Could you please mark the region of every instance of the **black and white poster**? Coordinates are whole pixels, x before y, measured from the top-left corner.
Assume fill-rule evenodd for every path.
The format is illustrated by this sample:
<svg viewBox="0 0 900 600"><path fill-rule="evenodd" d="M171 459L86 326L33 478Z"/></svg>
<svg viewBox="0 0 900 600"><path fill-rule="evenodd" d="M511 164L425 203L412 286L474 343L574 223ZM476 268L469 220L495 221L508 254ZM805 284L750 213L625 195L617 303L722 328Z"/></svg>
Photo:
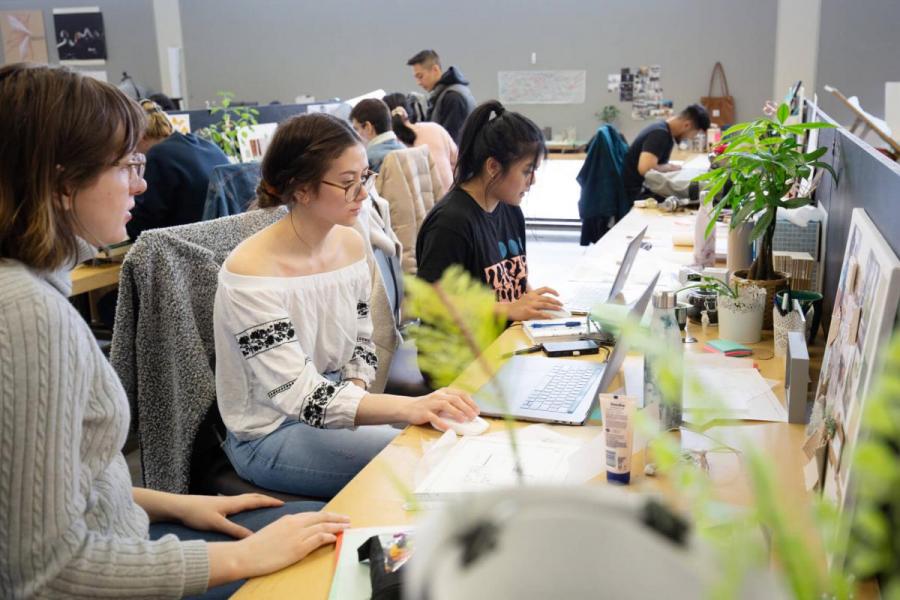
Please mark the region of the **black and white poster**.
<svg viewBox="0 0 900 600"><path fill-rule="evenodd" d="M87 65L104 64L107 57L104 26L102 14L98 7L73 7L75 8L53 9L56 42L60 63L64 64Z"/></svg>

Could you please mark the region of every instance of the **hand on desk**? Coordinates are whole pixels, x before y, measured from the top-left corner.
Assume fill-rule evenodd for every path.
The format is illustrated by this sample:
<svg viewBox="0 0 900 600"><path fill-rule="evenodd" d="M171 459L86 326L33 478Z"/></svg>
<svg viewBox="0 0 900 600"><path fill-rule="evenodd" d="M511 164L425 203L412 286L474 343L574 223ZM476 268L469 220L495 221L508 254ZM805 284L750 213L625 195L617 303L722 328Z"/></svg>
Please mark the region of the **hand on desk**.
<svg viewBox="0 0 900 600"><path fill-rule="evenodd" d="M411 424L416 425L430 424L441 431L447 430L451 426L441 416L463 422L470 421L478 415L479 409L477 405L466 392L450 388L442 388L427 395L415 398L407 407L406 421Z"/></svg>
<svg viewBox="0 0 900 600"><path fill-rule="evenodd" d="M208 544L211 567L209 587L233 580L265 575L296 563L318 548L336 542L336 534L349 527L350 523L349 517L328 512L308 512L284 516L257 532L237 542L218 542Z"/></svg>
<svg viewBox="0 0 900 600"><path fill-rule="evenodd" d="M557 291L548 287L542 287L535 290L530 290L514 302L501 304L501 309L505 310L508 318L513 321L523 321L537 319L548 319L553 317L549 311L559 311L563 309L562 302L555 297L559 295Z"/></svg>

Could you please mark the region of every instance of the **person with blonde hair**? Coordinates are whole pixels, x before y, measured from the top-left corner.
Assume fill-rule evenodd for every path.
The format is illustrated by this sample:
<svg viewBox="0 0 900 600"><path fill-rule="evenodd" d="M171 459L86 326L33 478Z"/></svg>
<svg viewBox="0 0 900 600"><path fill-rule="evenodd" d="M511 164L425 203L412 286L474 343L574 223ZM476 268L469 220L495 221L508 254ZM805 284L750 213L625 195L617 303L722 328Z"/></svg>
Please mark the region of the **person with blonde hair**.
<svg viewBox="0 0 900 600"><path fill-rule="evenodd" d="M215 167L229 162L228 158L220 148L213 143L189 133L185 134L175 131L165 112L153 100L145 99L139 102L147 116L147 130L137 149L147 156L146 175L148 190L136 198L132 219L127 226L129 237L134 240L145 230L197 222L202 219L210 176Z"/></svg>
<svg viewBox="0 0 900 600"><path fill-rule="evenodd" d="M321 503L289 503L257 494L223 497L180 495L133 487L122 451L131 418L125 390L82 318L69 301L72 267L93 255L96 247L123 241L135 196L145 191L144 158L136 149L145 129L145 113L116 87L62 68L21 63L0 67L0 261L0 531L0 598L177 598L210 592L224 597L235 591L243 579L276 571L299 560L318 547L335 542L335 535L348 526L348 518L316 511Z"/></svg>

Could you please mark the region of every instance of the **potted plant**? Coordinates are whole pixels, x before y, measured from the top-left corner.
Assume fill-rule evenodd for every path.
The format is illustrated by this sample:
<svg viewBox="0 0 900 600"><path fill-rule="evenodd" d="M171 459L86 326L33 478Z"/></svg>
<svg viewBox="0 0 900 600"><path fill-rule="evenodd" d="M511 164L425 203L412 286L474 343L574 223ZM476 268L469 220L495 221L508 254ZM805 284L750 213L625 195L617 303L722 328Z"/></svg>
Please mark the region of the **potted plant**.
<svg viewBox="0 0 900 600"><path fill-rule="evenodd" d="M220 121L209 126L201 131L201 135L218 145L232 162L240 162L240 149L239 138L249 135L248 126L259 124L257 118L259 111L253 107L243 106L233 106L234 93L227 91L216 92L220 99L219 104L213 104L210 110L210 115L221 113Z"/></svg>
<svg viewBox="0 0 900 600"><path fill-rule="evenodd" d="M730 226L734 230L747 223L755 222L751 232L751 240L759 240L756 256L749 269L732 273L732 281L750 282L766 290L766 308L764 312L764 327L770 329L772 325L771 314L775 292L788 286L786 275L774 270L772 244L778 208L797 208L810 203L813 186L802 187L800 183L810 180L814 168L825 169L837 180L836 174L830 165L819 160L826 152L828 148L820 147L810 152L804 152L803 144L797 141L796 136L804 134L806 130L833 127L828 123L815 122L785 125L790 112L787 104L780 104L775 119L765 118L735 125L724 132L723 142L725 146L710 171L695 179L706 182L706 202L711 202L720 192L724 194L714 210L706 233L709 235L720 212L726 207L732 210Z"/></svg>
<svg viewBox="0 0 900 600"><path fill-rule="evenodd" d="M620 109L614 105L606 105L599 111L595 113L595 117L602 122L610 124L616 121L620 113Z"/></svg>
<svg viewBox="0 0 900 600"><path fill-rule="evenodd" d="M715 310L718 320L719 334L720 338L740 343L755 343L760 341L763 321L766 295L765 290L750 283L739 282L729 285L714 277L703 276L700 282L681 288L679 292L686 290L699 290L706 294L715 293Z"/></svg>

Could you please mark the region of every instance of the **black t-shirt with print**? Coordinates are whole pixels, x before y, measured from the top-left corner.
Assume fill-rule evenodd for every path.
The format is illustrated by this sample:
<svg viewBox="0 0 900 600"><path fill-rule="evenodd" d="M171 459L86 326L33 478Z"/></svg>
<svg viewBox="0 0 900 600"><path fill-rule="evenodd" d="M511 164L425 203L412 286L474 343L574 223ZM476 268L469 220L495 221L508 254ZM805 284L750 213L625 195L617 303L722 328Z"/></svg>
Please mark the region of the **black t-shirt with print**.
<svg viewBox="0 0 900 600"><path fill-rule="evenodd" d="M449 265L459 264L473 276L494 290L498 301L515 301L527 291L527 268L525 242L525 221L521 208L501 203L489 214L469 194L460 189L454 189L441 199L426 217L419 230L416 248L418 277L430 282L437 281Z"/></svg>
<svg viewBox="0 0 900 600"><path fill-rule="evenodd" d="M644 177L637 171L641 152L648 152L658 157L658 164L664 164L668 163L674 143L673 137L666 122L660 121L650 125L642 130L629 147L623 163L623 182L627 198L636 199L643 185Z"/></svg>

